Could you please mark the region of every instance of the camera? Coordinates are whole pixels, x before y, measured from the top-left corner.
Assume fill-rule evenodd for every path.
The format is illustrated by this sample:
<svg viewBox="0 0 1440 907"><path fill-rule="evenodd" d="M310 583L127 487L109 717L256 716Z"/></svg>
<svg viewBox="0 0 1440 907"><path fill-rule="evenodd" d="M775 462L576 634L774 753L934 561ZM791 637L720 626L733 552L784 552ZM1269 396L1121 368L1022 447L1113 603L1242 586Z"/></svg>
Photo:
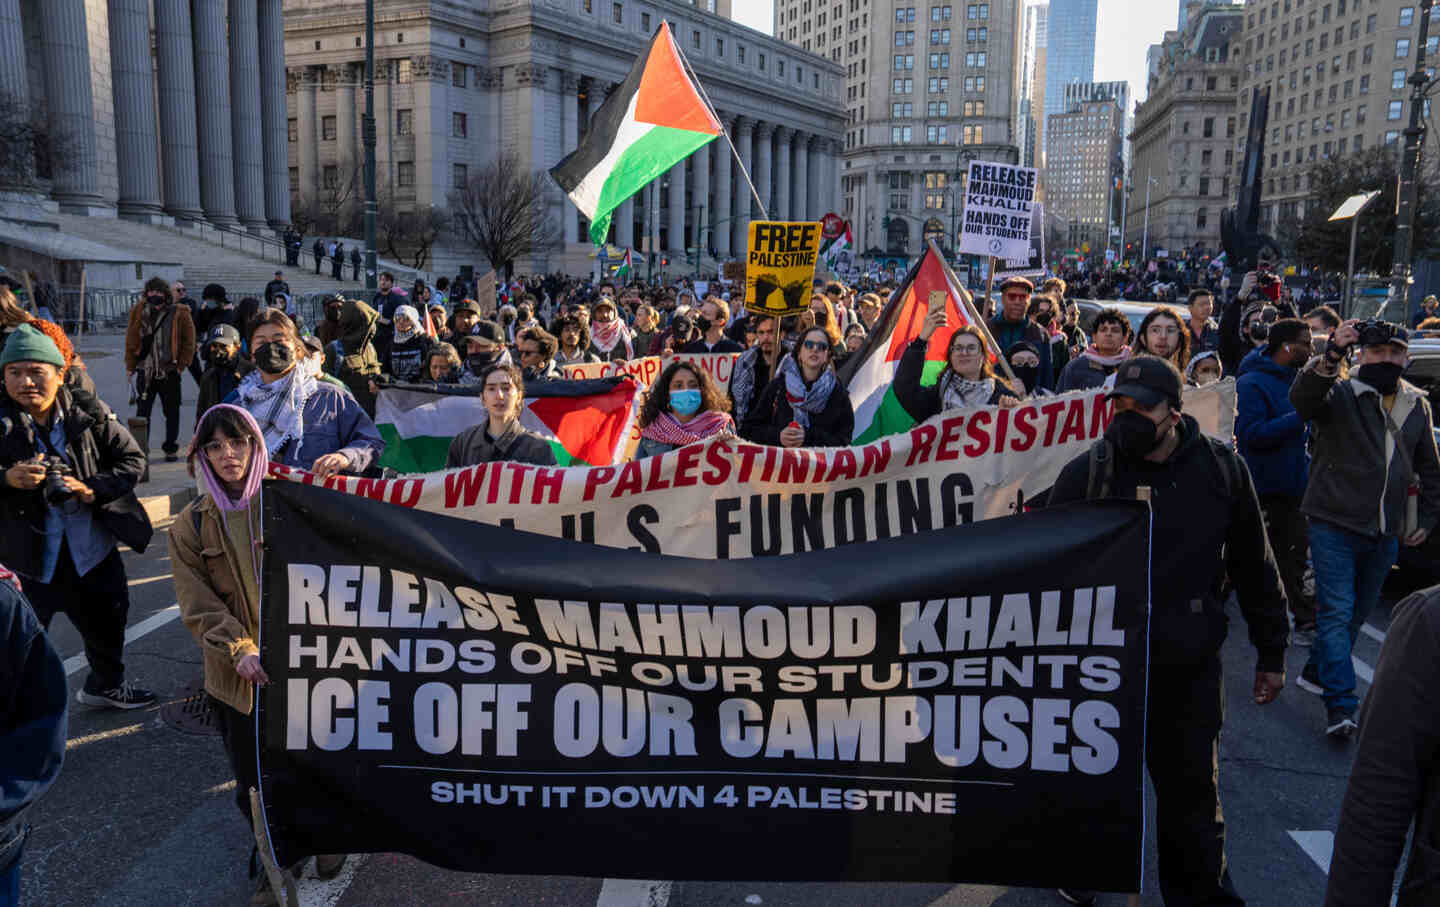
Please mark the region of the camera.
<svg viewBox="0 0 1440 907"><path fill-rule="evenodd" d="M1403 330L1390 323L1373 319L1357 323L1358 342L1361 347L1389 343L1398 337L1403 340L1407 339Z"/></svg>
<svg viewBox="0 0 1440 907"><path fill-rule="evenodd" d="M43 483L43 497L47 504L57 506L64 504L74 496L75 492L68 487L65 482L65 477L73 474L72 470L66 462L58 456L51 455L43 458L40 463L45 469L45 477Z"/></svg>
<svg viewBox="0 0 1440 907"><path fill-rule="evenodd" d="M1279 312L1275 307L1267 305L1263 307L1260 313L1260 320L1252 324L1249 329L1249 336L1256 342L1267 341L1270 327L1278 318Z"/></svg>

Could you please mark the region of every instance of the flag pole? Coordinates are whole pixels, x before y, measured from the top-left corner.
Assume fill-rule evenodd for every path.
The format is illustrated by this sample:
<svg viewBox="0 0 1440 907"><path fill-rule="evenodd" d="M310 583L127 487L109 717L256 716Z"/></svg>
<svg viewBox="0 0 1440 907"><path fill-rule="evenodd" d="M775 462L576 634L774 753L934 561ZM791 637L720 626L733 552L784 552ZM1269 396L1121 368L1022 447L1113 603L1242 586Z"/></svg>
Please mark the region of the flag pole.
<svg viewBox="0 0 1440 907"><path fill-rule="evenodd" d="M709 111L720 126L720 134L727 143L760 211L762 220L769 220L767 208L759 196L746 167L731 139L725 124L716 111L703 85L678 41L674 41L672 31L672 43L692 81L698 89ZM664 25L668 28L668 22Z"/></svg>
<svg viewBox="0 0 1440 907"><path fill-rule="evenodd" d="M1012 389L1018 385L1023 386L1011 369L1003 351L991 332L987 323L975 306L968 291L961 285L933 239L927 240L930 251L935 254L944 269L948 283L959 290L960 303L971 321L981 332L992 349L996 350L997 359L1002 369L1012 384ZM989 293L989 283L993 278L995 259L990 258L990 277L987 281L987 298ZM1026 388L1027 392L1033 393L1034 388Z"/></svg>

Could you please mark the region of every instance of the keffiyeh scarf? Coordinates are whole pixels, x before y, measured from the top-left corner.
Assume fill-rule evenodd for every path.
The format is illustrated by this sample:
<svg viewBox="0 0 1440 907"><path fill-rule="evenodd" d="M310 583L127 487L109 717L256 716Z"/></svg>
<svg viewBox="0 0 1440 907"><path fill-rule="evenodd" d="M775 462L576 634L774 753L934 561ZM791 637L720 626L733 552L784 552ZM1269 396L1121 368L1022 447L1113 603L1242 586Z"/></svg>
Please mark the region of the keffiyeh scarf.
<svg viewBox="0 0 1440 907"><path fill-rule="evenodd" d="M754 393L756 364L761 353L759 347L751 347L738 357L733 368L730 384L730 391L733 402L734 418L737 423L743 422Z"/></svg>
<svg viewBox="0 0 1440 907"><path fill-rule="evenodd" d="M681 422L668 412L662 412L655 421L642 430L642 437L654 441L679 447L695 443L721 432L728 431L733 432L733 422L729 414L719 411L712 410L699 414L688 422Z"/></svg>
<svg viewBox="0 0 1440 907"><path fill-rule="evenodd" d="M838 383L834 371L828 367L807 389L799 367L793 357L785 356L777 370L784 379L786 396L792 408L794 421L804 428L810 428L811 416L823 411Z"/></svg>
<svg viewBox="0 0 1440 907"><path fill-rule="evenodd" d="M953 371L946 369L940 383L941 411L973 408L988 405L995 391L995 382L993 378L985 378L977 380L964 379Z"/></svg>
<svg viewBox="0 0 1440 907"><path fill-rule="evenodd" d="M239 404L252 415L260 427L269 454L274 457L290 441L301 444L304 431L303 406L317 388L317 380L307 371L297 366L293 368L281 379L269 384L264 384L258 369L243 377L237 391Z"/></svg>
<svg viewBox="0 0 1440 907"><path fill-rule="evenodd" d="M592 345L607 357L617 345L623 342L627 358L634 358L633 346L628 328L617 318L607 322L592 322L590 326Z"/></svg>

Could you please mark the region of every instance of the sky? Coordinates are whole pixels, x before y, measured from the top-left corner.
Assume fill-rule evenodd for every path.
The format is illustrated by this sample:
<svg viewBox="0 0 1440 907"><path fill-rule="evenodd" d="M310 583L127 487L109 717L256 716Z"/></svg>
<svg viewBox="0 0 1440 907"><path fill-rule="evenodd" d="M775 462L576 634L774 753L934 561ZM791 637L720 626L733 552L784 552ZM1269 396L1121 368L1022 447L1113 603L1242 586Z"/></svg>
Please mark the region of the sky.
<svg viewBox="0 0 1440 907"><path fill-rule="evenodd" d="M1095 80L1100 81L1130 81L1132 97L1142 101L1145 94L1145 57L1148 47L1161 41L1166 30L1175 28L1178 23L1178 0L1099 0ZM734 19L743 24L770 34L773 28L773 0L733 0Z"/></svg>

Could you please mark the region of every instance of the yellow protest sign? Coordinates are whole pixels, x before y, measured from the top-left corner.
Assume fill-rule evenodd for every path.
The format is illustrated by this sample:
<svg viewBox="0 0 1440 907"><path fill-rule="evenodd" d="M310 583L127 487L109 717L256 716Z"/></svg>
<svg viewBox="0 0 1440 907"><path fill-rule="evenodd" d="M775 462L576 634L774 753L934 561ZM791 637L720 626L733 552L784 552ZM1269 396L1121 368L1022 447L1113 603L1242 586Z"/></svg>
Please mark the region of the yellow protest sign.
<svg viewBox="0 0 1440 907"><path fill-rule="evenodd" d="M779 316L796 314L808 308L821 239L821 225L817 222L752 221L749 225L749 239L745 272L745 308L751 312Z"/></svg>

